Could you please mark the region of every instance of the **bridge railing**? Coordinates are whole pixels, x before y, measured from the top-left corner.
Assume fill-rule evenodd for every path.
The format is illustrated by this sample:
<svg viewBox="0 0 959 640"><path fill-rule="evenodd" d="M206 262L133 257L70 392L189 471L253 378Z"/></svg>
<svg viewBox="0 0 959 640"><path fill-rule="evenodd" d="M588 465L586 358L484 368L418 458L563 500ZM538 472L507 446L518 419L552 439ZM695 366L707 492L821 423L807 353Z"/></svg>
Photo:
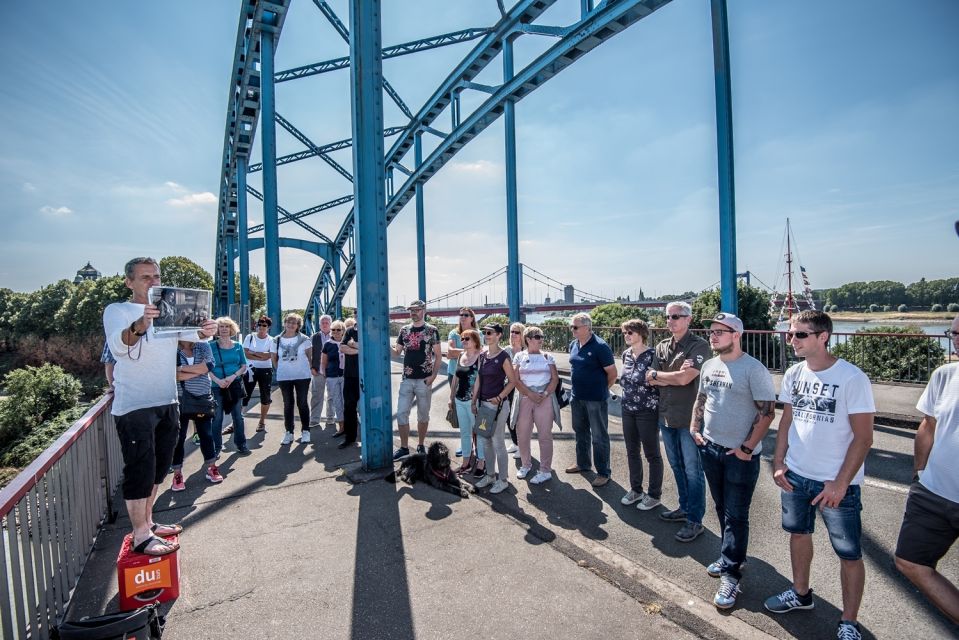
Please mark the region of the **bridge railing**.
<svg viewBox="0 0 959 640"><path fill-rule="evenodd" d="M113 395L108 393L8 485L0 491L0 635L4 639L47 638L56 624L63 619L73 590L96 539L101 523L115 513L113 496L122 474L122 455L110 409Z"/></svg>
<svg viewBox="0 0 959 640"><path fill-rule="evenodd" d="M934 369L955 357L951 341L943 335L887 333L834 333L831 338L831 349L837 354L865 371L873 382L926 383ZM745 351L762 362L773 372L782 372L799 360L787 343L784 331L768 331L746 330L744 334L742 344ZM573 337L568 327L545 326L545 350L566 352ZM618 357L626 347L620 327L593 327L594 332L608 343ZM653 344L670 336L668 329L652 327L649 343ZM708 340L705 330L695 329L694 333Z"/></svg>

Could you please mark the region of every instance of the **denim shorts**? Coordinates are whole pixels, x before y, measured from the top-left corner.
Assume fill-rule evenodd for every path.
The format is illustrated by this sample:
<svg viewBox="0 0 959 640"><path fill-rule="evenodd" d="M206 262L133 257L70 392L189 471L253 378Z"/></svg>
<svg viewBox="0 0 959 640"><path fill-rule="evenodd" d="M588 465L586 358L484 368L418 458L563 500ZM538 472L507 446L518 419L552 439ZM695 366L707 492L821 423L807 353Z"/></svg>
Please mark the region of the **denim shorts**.
<svg viewBox="0 0 959 640"><path fill-rule="evenodd" d="M782 528L791 534L813 534L817 509L821 513L834 551L840 559L853 561L861 559L861 509L861 487L857 485L850 485L838 508L820 507L811 504L812 500L824 490L824 483L803 477L791 471L787 471L786 478L793 487L793 492L782 491Z"/></svg>

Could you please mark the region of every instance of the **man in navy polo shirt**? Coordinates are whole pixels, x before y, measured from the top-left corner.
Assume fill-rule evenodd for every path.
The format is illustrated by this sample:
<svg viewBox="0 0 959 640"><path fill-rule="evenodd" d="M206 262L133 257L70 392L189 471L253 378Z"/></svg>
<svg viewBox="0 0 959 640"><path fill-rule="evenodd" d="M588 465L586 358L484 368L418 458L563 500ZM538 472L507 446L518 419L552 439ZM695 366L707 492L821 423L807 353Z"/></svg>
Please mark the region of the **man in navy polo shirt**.
<svg viewBox="0 0 959 640"><path fill-rule="evenodd" d="M610 460L610 444L608 430L608 388L615 382L617 375L613 354L607 343L591 331L591 318L586 312L573 315L571 327L575 338L569 346L572 384L571 403L572 420L576 441L576 464L567 468L566 473L581 473L590 469L590 450L591 444L597 475L592 482L593 487L602 487L608 483L611 475Z"/></svg>

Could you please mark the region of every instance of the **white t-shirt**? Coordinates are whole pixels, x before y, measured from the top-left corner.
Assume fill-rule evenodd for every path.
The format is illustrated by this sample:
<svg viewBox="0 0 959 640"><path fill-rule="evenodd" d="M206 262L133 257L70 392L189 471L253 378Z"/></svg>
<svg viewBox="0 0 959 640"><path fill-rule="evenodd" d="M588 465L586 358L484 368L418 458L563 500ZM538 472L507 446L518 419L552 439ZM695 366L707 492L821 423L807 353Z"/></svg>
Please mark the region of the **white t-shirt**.
<svg viewBox="0 0 959 640"><path fill-rule="evenodd" d="M831 367L822 371L811 371L804 361L790 367L784 375L779 400L792 406L792 422L788 434L788 446L785 463L790 470L804 477L821 482L836 480L854 436L848 416L852 414L875 413L875 408L870 380L860 369L842 359L838 359ZM861 465L852 482L855 486L863 483L865 465Z"/></svg>
<svg viewBox="0 0 959 640"><path fill-rule="evenodd" d="M916 408L923 413L936 419L935 439L924 470L920 472L920 483L934 493L953 502L959 503L959 474L953 466L959 458L959 363L951 363L940 367L934 371L926 388L921 396Z"/></svg>
<svg viewBox="0 0 959 640"><path fill-rule="evenodd" d="M143 315L144 304L130 302L110 304L104 311L103 321L107 344L116 362L114 373L115 393L111 411L113 415L120 416L139 409L162 406L177 403L176 367L177 363L177 340L195 342L200 338L195 330L179 333L166 333L154 334L151 328L133 347L122 343L122 332Z"/></svg>
<svg viewBox="0 0 959 640"><path fill-rule="evenodd" d="M513 361L514 367L517 367L522 382L529 387L540 387L548 384L551 379L551 368L556 366L554 358L548 353L529 354L526 350L520 352L513 357Z"/></svg>
<svg viewBox="0 0 959 640"><path fill-rule="evenodd" d="M275 338L268 336L264 338L260 338L255 334L248 334L243 342L243 347L253 352L262 353L277 353ZM270 359L266 360L260 360L248 359L248 365L253 368L272 368L272 362Z"/></svg>
<svg viewBox="0 0 959 640"><path fill-rule="evenodd" d="M311 346L311 339L303 335L298 335L292 338L285 338L281 337L279 341L277 369L276 376L277 381L299 380L312 378L309 359L305 353ZM300 342L299 347L296 342Z"/></svg>

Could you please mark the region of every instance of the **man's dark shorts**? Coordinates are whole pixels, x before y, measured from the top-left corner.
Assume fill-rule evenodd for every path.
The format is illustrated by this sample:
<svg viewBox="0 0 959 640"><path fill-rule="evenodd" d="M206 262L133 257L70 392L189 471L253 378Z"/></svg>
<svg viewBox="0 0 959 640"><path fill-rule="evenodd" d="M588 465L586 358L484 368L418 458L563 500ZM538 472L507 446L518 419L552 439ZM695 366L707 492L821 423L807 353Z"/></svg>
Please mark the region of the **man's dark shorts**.
<svg viewBox="0 0 959 640"><path fill-rule="evenodd" d="M915 482L911 486L907 500L903 522L900 531L895 554L899 558L916 564L935 568L938 562L948 551L959 535L959 505L930 491L919 482Z"/></svg>
<svg viewBox="0 0 959 640"><path fill-rule="evenodd" d="M124 460L122 491L124 500L134 500L150 498L154 485L162 483L172 462L179 429L179 413L177 403L135 410L121 416L115 416L115 422Z"/></svg>

